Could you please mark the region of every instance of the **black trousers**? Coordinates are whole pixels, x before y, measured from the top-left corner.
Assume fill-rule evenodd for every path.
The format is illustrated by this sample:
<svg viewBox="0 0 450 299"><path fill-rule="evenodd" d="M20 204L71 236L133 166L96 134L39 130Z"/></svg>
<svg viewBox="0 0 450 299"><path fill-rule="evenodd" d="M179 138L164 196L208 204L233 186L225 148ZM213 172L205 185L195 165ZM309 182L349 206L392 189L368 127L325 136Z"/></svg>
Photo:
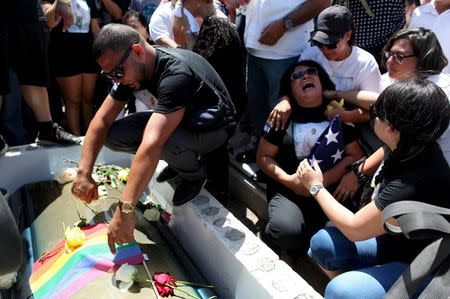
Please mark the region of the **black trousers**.
<svg viewBox="0 0 450 299"><path fill-rule="evenodd" d="M224 128L206 132L194 132L186 130L180 126L174 132L165 145L163 150L161 159L163 159L185 179L189 181L194 181L206 178L206 168L203 156L216 150L226 143L228 139L228 134ZM115 151L121 151L135 154L142 141L142 137L146 126L152 112L139 112L115 121L109 131L105 145L109 148Z"/></svg>

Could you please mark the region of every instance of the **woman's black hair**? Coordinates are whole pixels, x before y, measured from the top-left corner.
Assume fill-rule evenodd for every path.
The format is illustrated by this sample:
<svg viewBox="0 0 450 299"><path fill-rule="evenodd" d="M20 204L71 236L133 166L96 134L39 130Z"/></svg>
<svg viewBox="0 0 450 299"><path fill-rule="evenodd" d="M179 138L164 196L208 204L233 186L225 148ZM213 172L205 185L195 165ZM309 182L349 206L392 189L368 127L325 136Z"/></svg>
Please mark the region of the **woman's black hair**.
<svg viewBox="0 0 450 299"><path fill-rule="evenodd" d="M450 111L450 104L446 95L442 89L430 81L418 78L414 78L409 80L396 82L384 90L380 95L374 106L375 115L381 120L386 122L394 129L400 133L400 139L395 150L389 153L382 170L376 180L377 184L383 177L389 177L393 172L398 170L399 164L401 160L413 155L422 149L428 144L437 140L445 131L449 127Z"/></svg>
<svg viewBox="0 0 450 299"><path fill-rule="evenodd" d="M391 37L383 48L382 54L385 52L390 50L395 42L400 39L405 39L410 40L414 54L418 57L418 60L416 72L430 75L440 73L448 63L448 61L444 54L441 46L435 34L431 30L420 27L419 28L409 29L404 29L400 30L393 35ZM386 68L386 58L382 55L381 60L382 66Z"/></svg>
<svg viewBox="0 0 450 299"><path fill-rule="evenodd" d="M286 95L293 99L291 87L291 76L296 67L301 66L315 67L318 71L318 74L323 90L335 90L335 85L330 78L328 74L322 67L319 63L311 60L301 60L289 67L284 74L281 80L280 87L280 96Z"/></svg>
<svg viewBox="0 0 450 299"><path fill-rule="evenodd" d="M406 0L405 3L406 4L410 6L413 5L420 6L421 4L420 5L420 0Z"/></svg>
<svg viewBox="0 0 450 299"><path fill-rule="evenodd" d="M148 22L144 15L141 12L133 10L128 10L124 15L122 19L122 23L125 24L127 24L129 19L133 17L136 17L142 25L145 29L146 27L148 32Z"/></svg>

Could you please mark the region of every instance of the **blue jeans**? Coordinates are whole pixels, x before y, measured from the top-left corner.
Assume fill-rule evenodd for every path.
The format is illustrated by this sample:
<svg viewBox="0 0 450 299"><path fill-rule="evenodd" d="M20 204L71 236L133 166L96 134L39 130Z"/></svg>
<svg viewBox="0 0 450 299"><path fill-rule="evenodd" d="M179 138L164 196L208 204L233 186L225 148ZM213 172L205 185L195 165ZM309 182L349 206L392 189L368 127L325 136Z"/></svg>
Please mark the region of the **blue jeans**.
<svg viewBox="0 0 450 299"><path fill-rule="evenodd" d="M280 85L281 78L289 67L298 61L298 56L280 60L275 60L260 58L252 55L248 52L247 71L247 82L248 102L247 111L257 136L262 135L264 125L273 107L277 104L279 99Z"/></svg>
<svg viewBox="0 0 450 299"><path fill-rule="evenodd" d="M311 239L308 255L322 267L328 270L341 270L348 271L331 280L327 286L325 292L325 298L381 298L391 287L409 265L405 263L392 261L380 264L380 259L381 251L377 243L377 238L372 238L364 241L354 242L348 240L336 227L328 227L318 231Z"/></svg>

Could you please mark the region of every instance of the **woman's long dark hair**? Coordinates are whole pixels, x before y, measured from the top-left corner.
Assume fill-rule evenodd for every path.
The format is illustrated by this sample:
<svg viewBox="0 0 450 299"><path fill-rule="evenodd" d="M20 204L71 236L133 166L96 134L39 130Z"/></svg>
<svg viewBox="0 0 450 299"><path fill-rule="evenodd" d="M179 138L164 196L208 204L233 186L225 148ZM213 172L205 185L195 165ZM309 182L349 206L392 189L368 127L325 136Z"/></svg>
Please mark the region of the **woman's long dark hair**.
<svg viewBox="0 0 450 299"><path fill-rule="evenodd" d="M409 80L396 82L383 91L374 105L375 114L380 120L385 122L400 133L400 139L395 150L389 153L382 169L380 173L376 179L376 183L380 182L384 177L389 177L398 170L401 160L413 155L424 148L428 144L437 140L445 131L448 128L450 116L450 106L448 98L441 88L430 81L414 78Z"/></svg>
<svg viewBox="0 0 450 299"><path fill-rule="evenodd" d="M318 74L323 90L335 90L335 85L330 78L328 74L322 67L319 63L311 60L302 60L294 64L287 69L282 78L280 84L280 96L287 95L293 101L293 97L291 87L291 76L296 67L301 66L315 67L318 71Z"/></svg>

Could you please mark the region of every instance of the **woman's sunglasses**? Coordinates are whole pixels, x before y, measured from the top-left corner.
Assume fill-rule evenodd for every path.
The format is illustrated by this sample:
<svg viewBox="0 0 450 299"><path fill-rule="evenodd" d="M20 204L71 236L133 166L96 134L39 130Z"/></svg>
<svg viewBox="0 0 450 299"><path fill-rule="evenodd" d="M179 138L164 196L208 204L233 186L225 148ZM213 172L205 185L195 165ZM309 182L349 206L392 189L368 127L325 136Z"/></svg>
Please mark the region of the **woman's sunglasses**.
<svg viewBox="0 0 450 299"><path fill-rule="evenodd" d="M292 80L296 80L300 79L304 76L307 75L311 76L312 75L316 75L318 74L318 70L316 68L312 67L309 67L302 71L300 70L293 73L292 72L291 79Z"/></svg>
<svg viewBox="0 0 450 299"><path fill-rule="evenodd" d="M407 55L402 55L404 54L397 53L390 51L386 51L384 52L384 56L386 60L386 62L389 58L393 57L393 59L397 62L401 63L406 58L413 57L417 56L415 54Z"/></svg>
<svg viewBox="0 0 450 299"><path fill-rule="evenodd" d="M113 78L118 79L122 79L125 75L125 70L123 66L123 65L127 59L131 52L132 46L139 43L138 40L137 42L133 42L127 49L120 60L118 66L113 69L112 71L108 72L101 71L101 74L111 79Z"/></svg>

